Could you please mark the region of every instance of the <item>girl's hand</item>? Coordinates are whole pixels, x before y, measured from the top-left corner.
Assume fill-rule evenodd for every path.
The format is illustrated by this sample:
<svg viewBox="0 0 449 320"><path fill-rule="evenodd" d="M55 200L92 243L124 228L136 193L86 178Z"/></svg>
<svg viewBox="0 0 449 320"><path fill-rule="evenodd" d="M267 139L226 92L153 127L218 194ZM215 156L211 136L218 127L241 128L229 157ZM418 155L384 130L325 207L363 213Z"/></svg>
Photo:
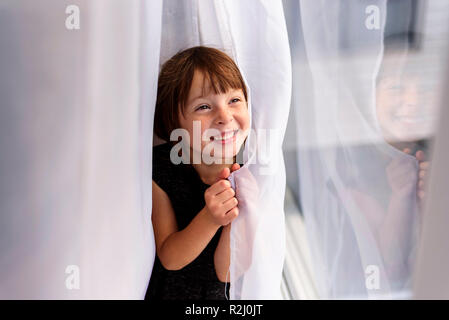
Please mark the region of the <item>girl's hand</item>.
<svg viewBox="0 0 449 320"><path fill-rule="evenodd" d="M411 194L416 191L417 181L417 168L416 163L414 160L407 157L402 157L400 156L393 159L388 165L386 169L387 176L389 184L392 189L393 194L397 195L406 196ZM409 149L404 149L403 152L409 154Z"/></svg>
<svg viewBox="0 0 449 320"><path fill-rule="evenodd" d="M238 216L239 210L237 206L238 202L235 196L235 192L231 187L231 183L226 179L230 174L229 168L224 168L220 173L219 180L206 190L204 195L206 204L205 209L208 214L214 223L220 226L224 226L227 225ZM237 169L234 164L232 168L234 172Z"/></svg>
<svg viewBox="0 0 449 320"><path fill-rule="evenodd" d="M430 162L425 159L425 155L423 151L422 150L418 150L415 154L416 159L417 159L419 164L418 179L418 184L417 193L419 200L423 201L425 197L425 191L426 181L427 179ZM402 151L408 154L411 154L411 150L408 148L406 148Z"/></svg>
<svg viewBox="0 0 449 320"><path fill-rule="evenodd" d="M234 163L231 167L231 173L238 170L239 168L240 170L240 165L238 163Z"/></svg>

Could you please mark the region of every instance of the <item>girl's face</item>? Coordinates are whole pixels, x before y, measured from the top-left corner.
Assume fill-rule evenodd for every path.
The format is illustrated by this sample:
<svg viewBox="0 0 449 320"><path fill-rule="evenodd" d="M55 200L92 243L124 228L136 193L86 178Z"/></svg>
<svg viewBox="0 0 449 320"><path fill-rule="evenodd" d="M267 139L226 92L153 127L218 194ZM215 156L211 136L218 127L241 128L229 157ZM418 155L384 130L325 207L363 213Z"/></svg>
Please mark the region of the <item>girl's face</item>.
<svg viewBox="0 0 449 320"><path fill-rule="evenodd" d="M204 78L203 74L199 71L195 71L186 105L184 111L184 117L179 110L179 117L180 125L183 129L187 130L190 136L190 148L195 152L199 152L203 155L210 156L216 159L231 159L237 154L248 134L249 126L249 114L244 94L241 89L230 89L227 93L215 94L207 81L203 82ZM202 143L192 143L195 138ZM200 127L200 130L196 129L194 131L194 126ZM204 82L204 96L202 96L203 90L203 84ZM193 134L202 134L198 137Z"/></svg>
<svg viewBox="0 0 449 320"><path fill-rule="evenodd" d="M428 137L431 133L434 126L433 122L435 113L434 107L436 104L428 93L421 89L422 84L417 77L408 76L402 78L390 76L383 79L379 82L377 89L377 116L385 138L389 142L413 141Z"/></svg>

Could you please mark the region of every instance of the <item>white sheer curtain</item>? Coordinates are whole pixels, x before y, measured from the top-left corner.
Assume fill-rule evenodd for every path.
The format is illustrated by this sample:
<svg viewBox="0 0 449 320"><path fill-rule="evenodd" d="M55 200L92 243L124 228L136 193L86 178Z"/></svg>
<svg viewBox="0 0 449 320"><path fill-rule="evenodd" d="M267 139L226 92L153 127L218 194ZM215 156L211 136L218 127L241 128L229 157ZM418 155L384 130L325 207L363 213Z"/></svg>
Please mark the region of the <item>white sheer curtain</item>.
<svg viewBox="0 0 449 320"><path fill-rule="evenodd" d="M151 150L153 115L156 92L161 30L162 1L96 1L77 1L80 12L80 30L66 30L66 3L55 1L3 1L0 7L0 22L2 49L0 53L2 106L0 110L1 189L0 194L0 298L58 299L99 298L143 298L150 275L155 252L151 223Z"/></svg>
<svg viewBox="0 0 449 320"><path fill-rule="evenodd" d="M220 48L233 57L239 66L249 88L252 127L258 131L251 133L244 154L246 165L231 178L242 204L240 217L232 223L231 299L279 298L284 249L283 205L285 178L281 147L290 104L291 76L288 41L281 1L163 1L112 1L80 1L80 30L65 29L66 5L53 1L42 1L38 3L7 1L0 6L1 43L7 44L0 53L2 72L1 144L2 160L0 247L0 298L143 298L151 272L155 252L151 221L151 161L152 123L158 67L177 51L200 44ZM264 133L270 140L270 146L264 139Z"/></svg>
<svg viewBox="0 0 449 320"><path fill-rule="evenodd" d="M240 215L231 225L230 299L279 299L285 247L283 207L286 175L281 149L291 101L296 113L300 198L313 258L315 279L321 298L375 298L408 297L420 216L416 191L418 161L387 143L380 122L376 83L382 63L386 0L352 1L299 0L296 7L298 19L292 19L290 30L298 30L299 43L290 49L282 1L265 0L201 0L129 1L111 0L79 1L82 28L73 31L65 28L65 4L51 0L29 3L8 0L0 5L1 70L0 149L2 155L0 166L0 298L136 298L143 298L151 273L155 252L151 221L152 131L159 66L178 51L197 45L211 46L224 50L236 61L248 87L252 131L247 140L243 154L245 165L230 176L239 200Z"/></svg>
<svg viewBox="0 0 449 320"><path fill-rule="evenodd" d="M226 1L228 11L230 28L234 42L236 58L246 78L251 91L251 100L252 134L249 136L245 151L246 170L236 171L234 175L237 197L240 203L240 216L233 222L231 230L231 298L240 299L280 299L280 287L285 250L284 203L285 185L285 170L282 149L282 143L286 128L290 105L291 91L291 60L282 2L262 1L237 1L233 3Z"/></svg>
<svg viewBox="0 0 449 320"><path fill-rule="evenodd" d="M382 133L378 115L379 104L376 100L376 79L382 61L384 32L386 13L386 1L300 1L297 14L301 17L292 28L296 28L303 38L303 46L298 45L292 57L294 74L293 100L297 121L298 155L300 197L313 259L315 280L321 298L389 298L409 296L411 274L417 241L419 214L417 199L418 165L416 158L398 150L388 143Z"/></svg>
<svg viewBox="0 0 449 320"><path fill-rule="evenodd" d="M232 223L231 234L230 299L280 299L280 287L285 247L283 205L285 185L285 172L281 147L290 105L291 69L287 32L281 2L263 1L202 1L194 0L180 1L170 0L164 1L161 54L161 64L178 51L192 46L203 45L221 49L231 56L239 67L248 87L252 126L254 130L250 135L246 144L244 154L245 166L231 176L239 200L240 216Z"/></svg>

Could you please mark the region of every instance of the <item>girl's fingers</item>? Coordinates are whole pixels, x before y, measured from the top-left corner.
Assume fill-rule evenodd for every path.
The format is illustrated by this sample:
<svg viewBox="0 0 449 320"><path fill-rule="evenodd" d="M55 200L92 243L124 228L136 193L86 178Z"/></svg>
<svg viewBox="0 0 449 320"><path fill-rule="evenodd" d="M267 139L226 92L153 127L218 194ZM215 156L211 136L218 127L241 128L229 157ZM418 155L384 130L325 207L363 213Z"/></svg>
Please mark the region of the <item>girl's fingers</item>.
<svg viewBox="0 0 449 320"><path fill-rule="evenodd" d="M426 170L420 170L419 173L419 177L420 179L424 179L426 175Z"/></svg>
<svg viewBox="0 0 449 320"><path fill-rule="evenodd" d="M235 219L239 214L239 210L238 207L235 207L233 208L226 213L226 217L230 220L228 220L229 222L228 223Z"/></svg>
<svg viewBox="0 0 449 320"><path fill-rule="evenodd" d="M231 168L231 172L238 171L236 170L240 169L240 165L238 163L234 163Z"/></svg>
<svg viewBox="0 0 449 320"><path fill-rule="evenodd" d="M227 189L216 195L216 200L220 203L224 203L235 196L235 193L233 189L231 188L227 188Z"/></svg>
<svg viewBox="0 0 449 320"><path fill-rule="evenodd" d="M230 169L226 167L221 170L217 178L217 181L221 180L226 179L230 176L230 173L235 171L239 169L240 169L240 165L238 163L234 163L231 167L231 169Z"/></svg>
<svg viewBox="0 0 449 320"><path fill-rule="evenodd" d="M228 180L222 179L224 180L219 180L219 181L215 183L210 187L208 189L206 192L210 193L210 195L215 196L220 193L229 188L231 188L231 184Z"/></svg>
<svg viewBox="0 0 449 320"><path fill-rule="evenodd" d="M425 157L425 155L423 151L422 150L418 150L415 155L418 161L424 161Z"/></svg>
<svg viewBox="0 0 449 320"><path fill-rule="evenodd" d="M222 169L219 174L218 179L219 180L223 179L227 179L229 177L230 173L230 169L226 167Z"/></svg>
<svg viewBox="0 0 449 320"><path fill-rule="evenodd" d="M230 181L226 179L229 177L230 173L240 169L240 165L238 163L234 163L231 167L231 169L227 168L223 168L220 172L218 176L218 181L216 182L210 187L206 190L207 194L206 196L208 200L206 201L216 201L219 203L223 204L235 196L235 191L232 189ZM225 212L233 208L231 207L225 211Z"/></svg>
<svg viewBox="0 0 449 320"><path fill-rule="evenodd" d="M232 198L223 203L223 209L226 213L232 209L238 206L238 200L234 197L232 197Z"/></svg>
<svg viewBox="0 0 449 320"><path fill-rule="evenodd" d="M422 163L421 161L419 165L420 169L426 170L424 169L428 169L430 164L429 161L423 161Z"/></svg>
<svg viewBox="0 0 449 320"><path fill-rule="evenodd" d="M420 179L418 183L419 188L422 189L424 188L424 180Z"/></svg>

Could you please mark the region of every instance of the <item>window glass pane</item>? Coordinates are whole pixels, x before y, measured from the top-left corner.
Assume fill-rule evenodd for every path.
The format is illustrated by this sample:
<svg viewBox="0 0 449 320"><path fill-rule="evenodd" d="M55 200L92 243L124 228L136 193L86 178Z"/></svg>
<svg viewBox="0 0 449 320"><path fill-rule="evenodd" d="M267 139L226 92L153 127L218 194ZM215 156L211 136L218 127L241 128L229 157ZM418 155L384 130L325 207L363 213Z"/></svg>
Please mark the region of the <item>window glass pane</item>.
<svg viewBox="0 0 449 320"><path fill-rule="evenodd" d="M304 222L310 251L313 282L320 298L387 298L410 297L413 270L423 217L422 210L427 196L428 174L432 161L432 144L435 134L444 74L448 58L449 4L443 1L361 1L356 3L344 0L332 2L283 1L288 29L292 60L293 80L292 108L284 146L287 171L287 186L294 195L293 199ZM287 241L301 241L298 234ZM288 250L296 250L291 246L287 245ZM288 232L295 234L294 228Z"/></svg>

